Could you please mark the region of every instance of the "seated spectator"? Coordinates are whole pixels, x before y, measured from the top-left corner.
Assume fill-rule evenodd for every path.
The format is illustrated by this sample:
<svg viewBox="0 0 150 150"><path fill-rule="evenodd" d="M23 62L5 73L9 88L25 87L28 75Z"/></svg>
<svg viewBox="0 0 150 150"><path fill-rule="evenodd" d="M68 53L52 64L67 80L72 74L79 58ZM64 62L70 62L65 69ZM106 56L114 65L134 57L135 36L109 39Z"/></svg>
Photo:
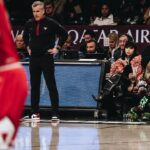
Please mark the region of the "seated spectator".
<svg viewBox="0 0 150 150"><path fill-rule="evenodd" d="M96 17L99 16L99 5L97 1L98 0L91 0L93 1L89 1L89 3L86 7L86 11L85 9L86 12L85 12L87 16L87 24L92 24Z"/></svg>
<svg viewBox="0 0 150 150"><path fill-rule="evenodd" d="M132 121L136 121L140 119L140 120L145 121L150 121L150 58L149 61L147 59L146 62L143 63L147 65L146 66L144 65L145 70L144 71L143 77L138 81L136 86L137 88L138 99L139 99L138 103L131 108L128 113L128 119L129 117ZM143 61L146 61L144 60L143 59L142 57L142 60Z"/></svg>
<svg viewBox="0 0 150 150"><path fill-rule="evenodd" d="M126 42L128 41L132 41L132 38L127 34L121 34L120 36L119 34L118 43L118 48L117 49L113 51L113 58L112 58L109 60L108 61L106 64L105 71L106 77L107 79L108 73L110 70L111 64L115 61L120 58L122 58L123 52L124 54L125 46ZM109 55L106 54L107 58L106 56L107 59Z"/></svg>
<svg viewBox="0 0 150 150"><path fill-rule="evenodd" d="M142 72L142 68L136 68L140 66L141 66L141 58L140 54L137 58L138 53L137 55L137 49L135 43L131 42L132 41L127 41L125 45L125 50L123 52L122 56L113 63L110 70L110 76L116 74L116 70L118 74L119 73L123 73L124 71L124 76L125 74L126 78L129 78L129 74L132 73L132 74L137 81L139 78L137 79L137 74L138 76L138 77L142 77L138 75L140 75ZM120 65L119 66L116 64L122 64L122 67L119 67Z"/></svg>
<svg viewBox="0 0 150 150"><path fill-rule="evenodd" d="M55 13L55 7L53 2L49 0L45 0L44 2L45 8L45 14L46 16L51 18L60 23L60 24L64 24L64 20L62 15Z"/></svg>
<svg viewBox="0 0 150 150"><path fill-rule="evenodd" d="M137 6L138 2L134 0L125 0L123 1L122 2L122 6L121 4L120 12L121 24L137 24L139 21L139 13L140 13Z"/></svg>
<svg viewBox="0 0 150 150"><path fill-rule="evenodd" d="M149 6L149 0L140 0L136 1L137 6L136 10L138 13L139 18L138 23L141 24L145 23L144 20L144 15L146 11Z"/></svg>
<svg viewBox="0 0 150 150"><path fill-rule="evenodd" d="M110 70L111 64L113 64L115 60L114 59L114 54L115 52L118 48L118 34L115 32L110 33L108 34L108 38L105 39L108 40L106 46L104 46L104 50L105 58L109 61L106 61L105 65L105 69L104 73L105 71L105 75L107 78L107 74Z"/></svg>
<svg viewBox="0 0 150 150"><path fill-rule="evenodd" d="M150 23L150 7L148 7L144 14L144 23L149 25Z"/></svg>
<svg viewBox="0 0 150 150"><path fill-rule="evenodd" d="M141 54L142 56L142 65L145 70L147 63L150 59L150 45L149 45L147 46L143 49Z"/></svg>
<svg viewBox="0 0 150 150"><path fill-rule="evenodd" d="M79 57L79 55L78 50L75 49L73 45L73 43L71 37L72 36L68 36L68 39L67 39L62 47L62 48L59 53L59 58L62 59L78 59Z"/></svg>
<svg viewBox="0 0 150 150"><path fill-rule="evenodd" d="M119 59L120 58L125 57L123 56L125 51L125 46L128 40L129 41L133 41L131 37L127 34L121 34L120 36L119 34L118 43L118 48L114 51L113 58L114 56L113 60L114 59L113 61L115 61ZM109 60L105 63L105 67L104 74L105 79L107 79L110 77L110 72L111 64ZM118 61L120 62L115 64L118 64L114 66L117 66L115 67L119 69L121 65L121 68L124 68L124 64L123 66L122 62ZM98 96L98 98L95 97L94 99L97 100L99 100L101 96ZM103 87L106 83L105 82L105 80L104 80L102 84L104 85L102 85Z"/></svg>
<svg viewBox="0 0 150 150"><path fill-rule="evenodd" d="M15 41L16 45L16 46L18 54L20 60L23 61L27 58L29 57L29 55L26 49L25 44L23 40L23 38L22 34L20 34L16 36L16 43Z"/></svg>
<svg viewBox="0 0 150 150"><path fill-rule="evenodd" d="M86 43L91 40L95 40L95 35L94 31L89 29L88 31L87 29L83 36L83 40L79 48L79 51L83 53L87 52L86 51Z"/></svg>
<svg viewBox="0 0 150 150"><path fill-rule="evenodd" d="M132 91L129 91L130 86L135 85L136 82L140 79L141 79L143 72L143 70L141 64L141 55L138 55L137 49L135 43L131 42L132 41L127 41L126 45L125 46L125 51L124 51L122 56L121 59L125 64L124 72L124 76L126 81L125 84L126 82L126 90L130 92Z"/></svg>
<svg viewBox="0 0 150 150"><path fill-rule="evenodd" d="M128 112L128 118L132 120L133 121L137 121L138 119L143 120L150 120L150 108L146 106L150 105L149 104L149 94L150 85L149 87L150 82L149 77L150 67L149 69L150 63L149 64L150 58L150 50L149 52L150 46L148 46L142 51L141 56L141 58L140 59L137 55L137 59L136 56L131 62L132 66L134 66L133 73L130 73L129 75L130 85L128 88L128 96L130 96L129 108L130 108ZM140 68L136 66L142 65L143 70L143 74L140 73L141 68ZM138 71L136 74L135 71ZM139 64L140 62L141 60L141 64ZM139 74L138 76L138 73L139 71ZM139 78L136 78L137 77Z"/></svg>
<svg viewBox="0 0 150 150"><path fill-rule="evenodd" d="M130 73L133 73L133 67L131 66L131 62L137 54L136 45L132 42L128 41L125 46L125 50L122 57L113 63L111 67L108 79L107 78L103 87L103 93L101 97L102 97L104 106L107 111L108 119L113 118L113 119L117 117L117 112L115 102L118 101L121 103L123 102L121 100L126 93L127 93L128 87L130 85L130 81L128 77ZM138 69L136 73L139 75L143 72L142 71ZM138 77L137 80L139 79ZM124 84L125 83L127 84Z"/></svg>
<svg viewBox="0 0 150 150"><path fill-rule="evenodd" d="M116 25L118 24L114 22L114 18L113 14L110 13L110 9L108 4L104 3L104 5L103 3L100 9L101 15L100 17L96 17L94 21L92 21L94 22L90 24L92 25L102 26L105 25Z"/></svg>
<svg viewBox="0 0 150 150"><path fill-rule="evenodd" d="M111 32L113 33L109 33L108 38L109 42L109 46L106 50L106 57L109 61L110 59L111 65L114 61L114 53L115 51L118 47L118 34L115 32Z"/></svg>
<svg viewBox="0 0 150 150"><path fill-rule="evenodd" d="M64 7L64 15L66 24L70 25L79 24L77 25L82 24L86 23L84 21L83 11L82 2L83 1L76 0L67 0L67 1Z"/></svg>
<svg viewBox="0 0 150 150"><path fill-rule="evenodd" d="M119 34L118 43L118 49L114 51L114 60L118 60L116 59L121 58L124 51L126 42L129 41L133 41L132 37L127 34L121 34L120 36Z"/></svg>
<svg viewBox="0 0 150 150"><path fill-rule="evenodd" d="M96 43L96 41L95 40L91 40L87 42L86 47L86 53L99 53L100 51L97 46Z"/></svg>
<svg viewBox="0 0 150 150"><path fill-rule="evenodd" d="M102 50L97 44L95 40L91 40L87 42L86 45L86 50L83 54L83 58L89 58L100 59L104 59L104 52Z"/></svg>

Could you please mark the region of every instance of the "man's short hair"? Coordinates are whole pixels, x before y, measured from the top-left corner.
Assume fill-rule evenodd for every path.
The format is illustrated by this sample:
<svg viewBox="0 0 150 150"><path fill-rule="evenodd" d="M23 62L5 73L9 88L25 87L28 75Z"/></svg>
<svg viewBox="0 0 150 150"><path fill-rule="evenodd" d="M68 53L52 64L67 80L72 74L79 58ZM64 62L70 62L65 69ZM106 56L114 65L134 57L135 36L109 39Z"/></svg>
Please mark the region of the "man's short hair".
<svg viewBox="0 0 150 150"><path fill-rule="evenodd" d="M128 34L127 33L123 33L119 35L119 38L125 36L127 37L128 41L134 42L133 38Z"/></svg>
<svg viewBox="0 0 150 150"><path fill-rule="evenodd" d="M118 34L115 32L110 33L108 34L108 38L115 41L118 41Z"/></svg>
<svg viewBox="0 0 150 150"><path fill-rule="evenodd" d="M54 7L55 6L53 1L49 0L44 0L44 4L45 6L50 5L52 5Z"/></svg>
<svg viewBox="0 0 150 150"><path fill-rule="evenodd" d="M96 44L97 44L96 41L97 40L92 39L88 41L87 42L87 43L91 43L92 42Z"/></svg>
<svg viewBox="0 0 150 150"><path fill-rule="evenodd" d="M95 36L95 34L93 30L88 29L88 31L87 29L84 35L92 35L90 36L94 38Z"/></svg>
<svg viewBox="0 0 150 150"><path fill-rule="evenodd" d="M44 9L44 2L40 1L34 1L32 5L32 8L38 6L38 5L43 6Z"/></svg>

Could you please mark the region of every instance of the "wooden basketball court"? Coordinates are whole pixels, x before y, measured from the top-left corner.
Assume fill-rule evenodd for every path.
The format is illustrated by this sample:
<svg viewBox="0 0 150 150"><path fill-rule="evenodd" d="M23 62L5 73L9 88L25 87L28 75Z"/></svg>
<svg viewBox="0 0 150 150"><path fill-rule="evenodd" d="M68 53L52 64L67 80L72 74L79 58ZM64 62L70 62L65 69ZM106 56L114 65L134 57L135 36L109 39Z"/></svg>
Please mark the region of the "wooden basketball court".
<svg viewBox="0 0 150 150"><path fill-rule="evenodd" d="M61 120L60 123L53 123L49 120L42 120L38 122L36 121L27 120L21 122L20 128L17 137L13 150L149 150L150 146L150 127L147 123L143 122L116 122L100 121L66 120Z"/></svg>

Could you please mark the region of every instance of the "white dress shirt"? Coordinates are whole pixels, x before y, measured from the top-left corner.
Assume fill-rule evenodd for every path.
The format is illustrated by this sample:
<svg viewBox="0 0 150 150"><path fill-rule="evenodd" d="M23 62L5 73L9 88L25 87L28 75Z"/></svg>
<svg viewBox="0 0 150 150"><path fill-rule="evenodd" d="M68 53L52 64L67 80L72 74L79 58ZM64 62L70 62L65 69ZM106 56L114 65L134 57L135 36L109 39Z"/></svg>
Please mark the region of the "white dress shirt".
<svg viewBox="0 0 150 150"><path fill-rule="evenodd" d="M116 25L116 23L114 23L113 16L113 14L110 14L107 18L97 17L95 19L92 25L102 26L105 25Z"/></svg>

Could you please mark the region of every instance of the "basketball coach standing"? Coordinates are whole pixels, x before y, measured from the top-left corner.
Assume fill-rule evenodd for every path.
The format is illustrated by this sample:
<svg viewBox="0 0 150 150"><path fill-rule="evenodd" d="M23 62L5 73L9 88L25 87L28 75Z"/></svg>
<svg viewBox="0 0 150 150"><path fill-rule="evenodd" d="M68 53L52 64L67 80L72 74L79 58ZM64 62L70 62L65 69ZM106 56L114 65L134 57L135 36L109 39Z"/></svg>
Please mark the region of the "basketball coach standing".
<svg viewBox="0 0 150 150"><path fill-rule="evenodd" d="M52 113L51 119L59 119L58 109L59 103L59 98L55 79L54 70L54 64L53 55L56 55L61 47L67 39L68 35L66 31L60 24L44 15L45 10L44 9L44 3L40 1L34 1L32 5L33 19L29 19L26 24L25 27L24 31L23 38L27 47L28 52L31 57L29 66L30 70L31 94L31 109L32 107L31 115L31 119L40 119L39 108L40 94L40 90L41 74L43 71L44 78L49 91L50 99L51 99ZM57 46L55 45L56 37L58 35L59 39Z"/></svg>

